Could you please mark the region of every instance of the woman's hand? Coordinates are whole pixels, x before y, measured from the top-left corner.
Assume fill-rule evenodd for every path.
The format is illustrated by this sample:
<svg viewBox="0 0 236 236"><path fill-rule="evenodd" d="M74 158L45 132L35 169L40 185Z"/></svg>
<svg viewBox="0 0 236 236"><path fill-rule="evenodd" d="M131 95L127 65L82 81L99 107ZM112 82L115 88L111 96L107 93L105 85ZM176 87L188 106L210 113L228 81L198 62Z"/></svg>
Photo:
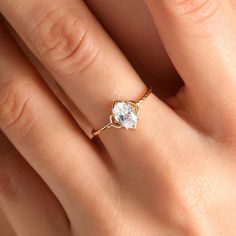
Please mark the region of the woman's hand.
<svg viewBox="0 0 236 236"><path fill-rule="evenodd" d="M236 26L233 6L230 1L192 1L162 0L157 2L150 0L146 2L151 10L167 50L184 81L185 85L176 96L168 100L166 104L152 94L142 105L140 119L137 130L111 129L100 136L102 144L92 142L81 130L64 108L42 82L40 77L8 36L5 30L1 29L0 46L0 125L2 130L33 169L20 156L12 152L3 153L1 160L0 183L1 183L0 204L18 235L49 235L174 235L231 235L235 233L236 191L234 178L236 177L235 145L236 139L235 76ZM15 0L10 1L2 0L0 10L25 41L30 49L47 68L70 98L95 129L106 123L110 114L109 109L113 99L136 99L145 90L145 86L137 74L81 1Z"/></svg>

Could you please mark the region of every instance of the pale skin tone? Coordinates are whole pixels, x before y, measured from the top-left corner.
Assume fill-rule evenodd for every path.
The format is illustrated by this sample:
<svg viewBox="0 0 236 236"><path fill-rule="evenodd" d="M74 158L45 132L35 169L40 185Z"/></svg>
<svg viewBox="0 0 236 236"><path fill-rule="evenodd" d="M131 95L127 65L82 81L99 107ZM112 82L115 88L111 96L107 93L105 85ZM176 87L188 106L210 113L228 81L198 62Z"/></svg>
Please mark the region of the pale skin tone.
<svg viewBox="0 0 236 236"><path fill-rule="evenodd" d="M185 84L177 95L167 100L162 101L153 94L143 104L137 131L132 131L111 129L100 136L101 143L90 140L81 130L79 126L46 86L31 64L15 45L6 30L1 27L0 40L0 126L4 134L16 149L13 148L3 136L5 150L1 149L0 194L0 205L17 234L27 236L82 235L230 235L235 232L236 204L236 188L235 183L236 173L235 148L236 136L235 83L236 28L235 9L232 1L213 1L146 0L147 4L169 55ZM94 129L106 123L110 113L111 102L114 98L127 99L135 99L146 90L144 83L132 67L81 1L16 0L12 1L2 0L0 7L2 13L40 61L45 66Z"/></svg>

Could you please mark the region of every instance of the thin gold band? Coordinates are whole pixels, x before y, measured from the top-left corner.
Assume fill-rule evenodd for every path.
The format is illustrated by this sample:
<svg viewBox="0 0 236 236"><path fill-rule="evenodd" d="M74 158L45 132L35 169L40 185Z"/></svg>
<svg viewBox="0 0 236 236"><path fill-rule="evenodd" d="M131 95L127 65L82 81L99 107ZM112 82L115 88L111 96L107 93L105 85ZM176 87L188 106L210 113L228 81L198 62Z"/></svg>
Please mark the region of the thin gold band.
<svg viewBox="0 0 236 236"><path fill-rule="evenodd" d="M112 127L117 128L122 128L122 126L121 125L116 123L115 121L114 123L113 115L111 115L110 118L110 120L108 124L107 124L103 127L97 130L92 130L92 135L93 137L98 135L104 132ZM135 102L136 101L129 101L132 102L139 110L139 107L147 98L152 92L152 89L150 88L148 88L144 95L139 99Z"/></svg>

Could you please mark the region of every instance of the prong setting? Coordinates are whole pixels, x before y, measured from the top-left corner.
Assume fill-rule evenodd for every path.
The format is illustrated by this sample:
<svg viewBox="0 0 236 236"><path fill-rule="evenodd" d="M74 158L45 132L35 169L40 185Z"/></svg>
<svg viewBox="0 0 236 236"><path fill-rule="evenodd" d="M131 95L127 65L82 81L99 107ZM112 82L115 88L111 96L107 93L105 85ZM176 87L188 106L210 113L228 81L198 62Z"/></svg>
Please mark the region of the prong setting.
<svg viewBox="0 0 236 236"><path fill-rule="evenodd" d="M112 107L112 115L113 119L112 120L112 124L116 124L117 125L123 127L127 129L136 129L138 120L139 106L133 101L114 101Z"/></svg>
<svg viewBox="0 0 236 236"><path fill-rule="evenodd" d="M109 123L104 126L101 128L96 130L92 130L92 136L94 137L98 135L99 135L112 127L117 129L121 128L130 129L135 129L137 128L137 124L139 119L138 116L140 112L140 106L147 98L151 93L152 92L151 88L149 88L142 97L135 102L135 101L131 100L127 101L123 100L118 100L120 101L113 100L112 109L112 114L111 114L109 119Z"/></svg>

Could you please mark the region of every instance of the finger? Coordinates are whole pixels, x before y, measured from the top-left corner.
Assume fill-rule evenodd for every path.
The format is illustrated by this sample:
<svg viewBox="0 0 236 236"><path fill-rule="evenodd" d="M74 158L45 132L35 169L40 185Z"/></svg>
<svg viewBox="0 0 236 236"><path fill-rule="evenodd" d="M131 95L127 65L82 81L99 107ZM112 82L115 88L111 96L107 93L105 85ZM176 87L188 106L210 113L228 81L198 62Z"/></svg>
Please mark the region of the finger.
<svg viewBox="0 0 236 236"><path fill-rule="evenodd" d="M222 71L215 69L224 65L222 60L229 60L221 57L230 49L235 50L232 40L236 36L233 29L234 23L234 15L231 6L228 1L223 2L215 0L205 0L199 1L195 0L183 1L174 0L162 1L158 4L153 0L146 0L147 3L151 11L166 46L171 57L183 78L189 87L200 87L204 83L205 87L209 85L214 86L221 76L218 73Z"/></svg>
<svg viewBox="0 0 236 236"><path fill-rule="evenodd" d="M91 207L90 203L96 194L96 199L102 204L105 200L103 195L107 192L111 190L110 186L113 179L97 150L73 122L72 120L42 84L38 76L3 30L1 30L0 47L0 76L0 127L11 141L32 166L40 175L58 198L69 216L76 213L79 216L79 207ZM94 193L95 189L97 194Z"/></svg>
<svg viewBox="0 0 236 236"><path fill-rule="evenodd" d="M18 1L12 2L6 1L1 7L2 12L25 40L32 49L49 69L55 78L77 106L90 122L95 129L99 128L107 123L109 119L112 102L115 99L136 100L146 89L143 83L118 49L95 20L82 1L45 1ZM139 123L138 129L134 132L131 131L110 129L101 136L104 143L116 162L126 168L133 164L133 158L135 155L138 163L143 163L143 158L137 146L142 143L149 143L150 139L157 139L164 143L171 137L175 137L172 132L180 121L174 113L152 95L151 95L142 107L142 117ZM40 11L43 14L35 14ZM127 158L119 158L124 155Z"/></svg>
<svg viewBox="0 0 236 236"><path fill-rule="evenodd" d="M33 170L23 159L2 133L0 133L0 207L4 212L17 235L31 236L33 231L35 236L45 235L46 236L69 235L69 226L67 217L62 207L56 198L45 184Z"/></svg>
<svg viewBox="0 0 236 236"><path fill-rule="evenodd" d="M189 109L197 110L193 117L198 115L198 118L204 126L211 124L217 124L222 123L222 120L227 120L232 116L229 116L230 112L235 109L234 103L235 99L235 81L233 78L235 74L236 63L234 59L236 52L236 46L235 42L236 36L235 13L229 1L209 0L192 0L184 1L174 0L162 1L146 0L148 6L153 16L167 50L177 69L186 84L184 92L185 96L184 104L186 102Z"/></svg>
<svg viewBox="0 0 236 236"><path fill-rule="evenodd" d="M152 84L152 88L159 98L165 98L175 94L180 85L182 84L166 52L160 39L159 34L152 19L151 15L143 1L130 0L121 2L114 0L107 1L103 0L98 1L94 0L85 0L89 7L99 20L107 31L122 50L139 75L146 84Z"/></svg>
<svg viewBox="0 0 236 236"><path fill-rule="evenodd" d="M73 117L83 131L89 136L90 136L91 130L91 126L87 120L74 104L71 101L65 93L58 84L53 77L34 55L32 53L19 36L4 18L3 19L3 24L9 32L9 33L15 41L20 47L31 63L40 75L52 92L56 97Z"/></svg>

